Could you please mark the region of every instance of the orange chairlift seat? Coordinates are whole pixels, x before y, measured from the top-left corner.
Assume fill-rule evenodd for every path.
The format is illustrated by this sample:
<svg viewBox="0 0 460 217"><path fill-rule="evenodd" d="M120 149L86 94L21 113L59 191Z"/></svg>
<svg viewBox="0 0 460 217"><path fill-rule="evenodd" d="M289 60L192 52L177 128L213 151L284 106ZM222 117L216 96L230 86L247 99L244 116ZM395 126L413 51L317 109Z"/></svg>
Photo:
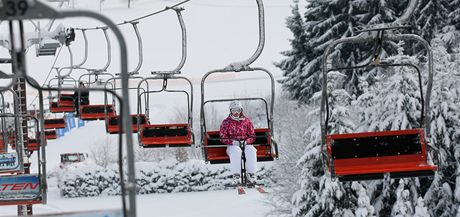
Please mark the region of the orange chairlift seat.
<svg viewBox="0 0 460 217"><path fill-rule="evenodd" d="M366 43L370 40L375 40L375 36L368 36L372 38L363 37L359 38L355 37L343 38L333 42L327 47L323 59L322 78L321 119L321 133L323 162L333 177L337 177L341 181L355 181L377 179L381 179L388 175L392 178L400 178L426 176L432 176L438 167L433 164L430 153L434 150L428 144L426 137L425 132L429 132L430 123L429 116L431 90L433 79L433 66L428 68L428 76L426 92L426 97L424 97L422 83L422 78L419 67L410 63L390 63L383 61L379 58L380 53L374 53L374 59L379 59L380 62L370 61L366 64L357 66L347 67L340 66L333 69L328 69L327 60L328 56L338 44L353 43ZM405 130L396 130L377 132L368 132L341 134L329 134L328 124L329 118L327 73L331 71L362 68L369 66L376 67L412 67L418 75L419 79L421 108L420 128ZM429 49L428 43L422 39L408 36L402 36L397 40L415 40L422 44L428 45L424 48ZM379 30L378 38L380 42L379 47L386 40L392 40L388 35L383 36L383 30ZM428 57L430 67L433 61L432 56ZM376 50L381 53L381 48Z"/></svg>
<svg viewBox="0 0 460 217"><path fill-rule="evenodd" d="M76 111L75 110L74 94L67 94L61 93L58 97L58 101L56 102L51 102L50 105L50 112L55 113L72 112Z"/></svg>
<svg viewBox="0 0 460 217"><path fill-rule="evenodd" d="M105 119L106 115L105 111L107 108L107 117L109 118L117 115L113 106L114 105L107 105L101 104L103 105L81 105L80 112L80 119L85 120L100 120Z"/></svg>
<svg viewBox="0 0 460 217"><path fill-rule="evenodd" d="M68 112L70 113L75 112L75 107L73 106L59 106L59 103L57 102L51 102L50 106L49 108L50 112L55 113L64 113Z"/></svg>
<svg viewBox="0 0 460 217"><path fill-rule="evenodd" d="M227 145L221 142L220 139L219 131L207 131L204 137L205 160L213 164L229 163L230 160L226 152ZM276 153L273 149L272 151L270 131L268 128L260 128L255 130L255 140L252 144L257 150L257 161L272 161L277 158Z"/></svg>
<svg viewBox="0 0 460 217"><path fill-rule="evenodd" d="M193 142L192 138L192 134L190 129L189 124L149 124L142 127L141 128L139 136L141 145L145 148L166 147L166 146L173 147L186 147L191 146Z"/></svg>
<svg viewBox="0 0 460 217"><path fill-rule="evenodd" d="M28 140L26 149L29 151L37 151L39 147L38 141L37 139L29 138Z"/></svg>
<svg viewBox="0 0 460 217"><path fill-rule="evenodd" d="M45 138L49 140L57 139L57 137L56 130L46 130L45 133Z"/></svg>
<svg viewBox="0 0 460 217"><path fill-rule="evenodd" d="M117 115L115 116L109 117L107 121L106 120L107 132L110 134L116 134L121 133L121 131L119 125L119 117L121 117ZM138 122L141 127L143 127L149 124L148 118L143 114L140 114L139 116L135 114L136 115L131 115L132 121L132 127L133 133L137 133L138 131Z"/></svg>
<svg viewBox="0 0 460 217"><path fill-rule="evenodd" d="M66 128L66 123L65 118L54 118L52 119L45 119L44 122L44 128L47 129L59 129Z"/></svg>
<svg viewBox="0 0 460 217"><path fill-rule="evenodd" d="M0 153L4 153L5 149L5 143L3 138L0 134Z"/></svg>
<svg viewBox="0 0 460 217"><path fill-rule="evenodd" d="M74 94L62 94L64 93L60 94L58 99L58 103L60 107L73 107L75 106L74 101Z"/></svg>
<svg viewBox="0 0 460 217"><path fill-rule="evenodd" d="M342 181L346 181L376 179L382 179L385 173L389 173L392 178L396 178L426 176L432 176L437 168L437 166L427 163L427 153L424 129L419 128L417 129L392 131L339 134L328 135L326 139L328 152L332 158L335 174Z"/></svg>

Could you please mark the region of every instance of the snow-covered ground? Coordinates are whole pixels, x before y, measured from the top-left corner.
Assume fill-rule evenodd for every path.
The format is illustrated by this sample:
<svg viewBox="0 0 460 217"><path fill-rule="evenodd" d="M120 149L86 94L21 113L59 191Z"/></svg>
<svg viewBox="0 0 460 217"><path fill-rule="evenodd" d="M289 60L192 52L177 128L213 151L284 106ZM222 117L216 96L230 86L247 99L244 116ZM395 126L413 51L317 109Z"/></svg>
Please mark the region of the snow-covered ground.
<svg viewBox="0 0 460 217"><path fill-rule="evenodd" d="M245 195L238 195L236 190L210 191L206 192L179 193L144 195L137 195L137 208L139 217L151 217L155 216L172 217L197 216L213 216L226 217L245 216L252 217L263 216L268 211L264 204L263 200L266 195L258 193L255 189L249 189ZM58 190L55 188L49 190L48 201L48 205L34 205L34 214L57 213L61 212L82 211L108 209L118 209L122 206L120 197L106 197L82 198L68 199L59 197ZM16 214L17 210L16 206L6 206L0 208L0 216L12 216Z"/></svg>
<svg viewBox="0 0 460 217"><path fill-rule="evenodd" d="M256 49L258 40L257 10L256 1L238 0L193 0L183 5L186 10L182 12L187 29L187 61L182 71L182 75L192 80L194 87L194 118L199 118L200 84L201 77L210 70L222 68L233 62L244 60L250 57ZM246 195L238 196L235 190L209 192L138 195L138 216L261 216L269 210L263 201L265 196L251 189ZM171 11L142 20L138 25L143 41L144 61L140 72L140 76L149 76L152 70L166 70L175 68L180 59L180 29L174 12ZM290 32L285 26L285 19L290 13L289 0L265 0L266 43L261 56L252 66L266 68L279 78L282 73L272 63L281 60L280 52L286 50L289 45ZM47 143L47 167L49 172L58 166L60 153L81 152L89 153L92 146L113 137L106 135L103 122L89 122L85 127L71 130L65 137ZM34 205L35 214L84 210L117 208L121 207L121 197L103 197L70 199L60 198L56 186L50 185L47 205ZM247 95L263 97L269 94L269 81L265 79L248 79L244 76L236 82L225 82L224 77L218 77L205 88L209 98L224 98ZM106 0L102 5L102 13L118 23L148 14L179 2L175 0L134 0L131 9L126 8L127 0ZM105 40L101 31L88 31L89 47L89 59L84 66L90 68L101 68L106 62ZM46 77L55 57L35 57L34 48L27 54L28 72L41 83L47 83ZM151 107L153 122L167 122L166 115L174 115L174 107L186 106L181 101L169 96L160 96ZM136 37L130 25L121 26L129 48L129 68L133 69L137 63L137 44ZM94 27L102 24L86 19L67 19L55 21L69 27ZM80 62L83 55L83 42L81 34L77 31L77 38L72 47L75 62ZM108 71L114 73L119 71L118 46L112 34L112 62ZM99 1L91 0L69 0L75 3L76 8L99 10ZM63 49L55 65L60 67L69 66L68 52ZM16 215L16 206L0 207L0 216ZM135 113L137 103L133 93L130 100L131 110ZM103 102L101 95L91 94L91 102ZM30 103L36 92L29 88ZM9 71L9 66L1 65L0 70ZM75 70L74 74L76 78L84 72ZM5 31L6 23L0 26ZM6 50L1 50L0 54L5 54ZM176 84L179 89L184 85ZM37 162L34 156L32 163ZM30 23L26 23L30 31ZM44 26L47 21L41 21ZM277 83L276 90L280 90ZM257 74L252 77L261 77Z"/></svg>

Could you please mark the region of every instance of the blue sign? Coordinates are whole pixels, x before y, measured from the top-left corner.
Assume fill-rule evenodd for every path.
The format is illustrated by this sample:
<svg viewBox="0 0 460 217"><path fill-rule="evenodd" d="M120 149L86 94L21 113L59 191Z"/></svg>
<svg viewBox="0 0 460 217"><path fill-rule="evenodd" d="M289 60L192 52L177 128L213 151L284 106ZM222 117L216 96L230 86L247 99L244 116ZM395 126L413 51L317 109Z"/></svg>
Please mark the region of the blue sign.
<svg viewBox="0 0 460 217"><path fill-rule="evenodd" d="M67 121L66 119L67 126L70 130L71 129L75 128L75 118L73 113L69 113L68 115L67 113L67 119L66 117Z"/></svg>
<svg viewBox="0 0 460 217"><path fill-rule="evenodd" d="M78 120L78 128L85 126L85 122L83 120L79 119Z"/></svg>
<svg viewBox="0 0 460 217"><path fill-rule="evenodd" d="M20 170L19 165L18 156L16 152L11 152L13 153L0 153L0 172L4 172L3 173L7 172Z"/></svg>
<svg viewBox="0 0 460 217"><path fill-rule="evenodd" d="M25 201L32 201L36 202L37 200L41 201L41 197L40 184L38 175L18 175L14 176L0 176L0 205L5 204L11 204L15 202L21 202L21 204Z"/></svg>

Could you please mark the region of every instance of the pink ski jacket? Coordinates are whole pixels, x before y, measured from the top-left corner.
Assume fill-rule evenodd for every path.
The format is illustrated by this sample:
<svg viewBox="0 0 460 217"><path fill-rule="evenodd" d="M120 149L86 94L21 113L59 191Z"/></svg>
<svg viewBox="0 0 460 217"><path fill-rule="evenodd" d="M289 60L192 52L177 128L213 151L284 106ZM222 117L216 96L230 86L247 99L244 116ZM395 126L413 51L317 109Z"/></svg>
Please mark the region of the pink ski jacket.
<svg viewBox="0 0 460 217"><path fill-rule="evenodd" d="M234 139L246 139L246 144L250 144L254 142L255 140L254 136L255 134L254 128L252 123L250 119L242 115L241 120L236 120L229 116L225 119L224 119L221 125L220 130L220 136L221 140L224 144L231 145ZM253 138L248 138L248 137L252 137Z"/></svg>

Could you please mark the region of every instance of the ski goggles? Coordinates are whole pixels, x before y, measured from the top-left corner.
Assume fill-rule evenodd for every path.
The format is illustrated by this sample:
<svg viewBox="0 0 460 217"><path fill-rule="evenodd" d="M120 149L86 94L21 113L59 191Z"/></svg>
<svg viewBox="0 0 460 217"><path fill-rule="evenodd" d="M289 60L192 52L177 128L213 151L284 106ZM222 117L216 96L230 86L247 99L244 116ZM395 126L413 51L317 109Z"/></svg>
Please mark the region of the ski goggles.
<svg viewBox="0 0 460 217"><path fill-rule="evenodd" d="M233 108L229 110L233 113L238 113L242 111L242 109L240 108Z"/></svg>

